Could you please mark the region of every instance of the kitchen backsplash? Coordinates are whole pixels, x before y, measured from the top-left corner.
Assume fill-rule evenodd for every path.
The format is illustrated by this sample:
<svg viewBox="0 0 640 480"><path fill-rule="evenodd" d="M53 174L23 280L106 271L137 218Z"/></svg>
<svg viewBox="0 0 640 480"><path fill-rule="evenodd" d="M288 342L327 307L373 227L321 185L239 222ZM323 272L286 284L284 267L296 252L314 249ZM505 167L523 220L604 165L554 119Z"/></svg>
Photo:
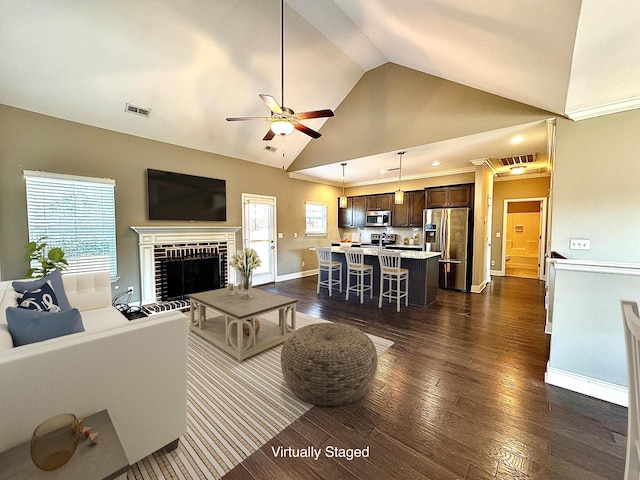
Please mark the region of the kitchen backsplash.
<svg viewBox="0 0 640 480"><path fill-rule="evenodd" d="M363 228L341 228L339 229L341 237L339 240L346 241L351 241L354 232L360 233L360 243L367 244L371 243L371 235L383 233L396 235L396 244L405 244L405 238L409 244L412 239L415 244L419 245L421 240L421 228L417 227L413 228L389 227L382 227L378 228L372 227L365 227Z"/></svg>

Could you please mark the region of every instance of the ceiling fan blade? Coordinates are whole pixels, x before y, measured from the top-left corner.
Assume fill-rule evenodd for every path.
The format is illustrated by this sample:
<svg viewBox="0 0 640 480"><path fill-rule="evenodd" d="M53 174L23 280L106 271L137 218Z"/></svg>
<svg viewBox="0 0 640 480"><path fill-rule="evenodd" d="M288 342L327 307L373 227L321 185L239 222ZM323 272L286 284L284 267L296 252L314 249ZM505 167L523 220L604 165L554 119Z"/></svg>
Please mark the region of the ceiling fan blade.
<svg viewBox="0 0 640 480"><path fill-rule="evenodd" d="M263 138L264 141L268 141L273 139L275 137L275 133L270 129L269 129L265 136Z"/></svg>
<svg viewBox="0 0 640 480"><path fill-rule="evenodd" d="M241 121L260 120L268 120L271 118L269 117L229 117L225 119L228 121Z"/></svg>
<svg viewBox="0 0 640 480"><path fill-rule="evenodd" d="M260 98L264 101L271 111L276 114L280 114L282 113L282 109L273 96L265 94L259 94Z"/></svg>
<svg viewBox="0 0 640 480"><path fill-rule="evenodd" d="M322 137L320 133L297 122L294 126L296 130L300 131L310 136L315 139Z"/></svg>
<svg viewBox="0 0 640 480"><path fill-rule="evenodd" d="M334 117L334 112L329 109L324 109L320 110L298 113L297 112L296 117L301 120L315 118Z"/></svg>

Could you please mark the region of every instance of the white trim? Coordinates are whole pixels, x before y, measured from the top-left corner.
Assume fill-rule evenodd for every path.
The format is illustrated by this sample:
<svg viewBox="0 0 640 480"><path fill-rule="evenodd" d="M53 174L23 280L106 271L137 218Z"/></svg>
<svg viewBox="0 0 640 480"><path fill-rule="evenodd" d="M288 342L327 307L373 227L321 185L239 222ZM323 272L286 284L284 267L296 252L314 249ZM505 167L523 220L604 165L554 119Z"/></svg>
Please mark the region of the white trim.
<svg viewBox="0 0 640 480"><path fill-rule="evenodd" d="M577 260L565 259L551 258L547 261L552 264L556 270L575 271L594 273L613 274L635 276L640 276L640 264L633 263L611 262L584 260Z"/></svg>
<svg viewBox="0 0 640 480"><path fill-rule="evenodd" d="M276 281L277 282L285 281L302 278L310 276L318 275L318 269L312 269L314 270L309 270L296 272L279 276L277 276Z"/></svg>
<svg viewBox="0 0 640 480"><path fill-rule="evenodd" d="M24 170L22 174L26 177L40 177L58 179L70 181L75 181L97 183L102 183L116 186L115 185L115 180L108 178L94 177L90 177L73 175L38 171Z"/></svg>
<svg viewBox="0 0 640 480"><path fill-rule="evenodd" d="M471 293L480 293L486 288L487 282L485 281L478 285L471 285L471 290L470 288Z"/></svg>
<svg viewBox="0 0 640 480"><path fill-rule="evenodd" d="M640 108L640 97L635 97L627 99L612 102L595 106L576 110L570 112L566 112L567 117L572 120L577 121L596 117L611 114L618 113L639 108Z"/></svg>
<svg viewBox="0 0 640 480"><path fill-rule="evenodd" d="M547 370L545 374L545 382L549 384L553 385L609 402L626 407L628 407L628 388L624 386L619 385L578 374L550 367L547 362Z"/></svg>
<svg viewBox="0 0 640 480"><path fill-rule="evenodd" d="M490 272L491 276L505 276L505 272L500 270L491 270Z"/></svg>

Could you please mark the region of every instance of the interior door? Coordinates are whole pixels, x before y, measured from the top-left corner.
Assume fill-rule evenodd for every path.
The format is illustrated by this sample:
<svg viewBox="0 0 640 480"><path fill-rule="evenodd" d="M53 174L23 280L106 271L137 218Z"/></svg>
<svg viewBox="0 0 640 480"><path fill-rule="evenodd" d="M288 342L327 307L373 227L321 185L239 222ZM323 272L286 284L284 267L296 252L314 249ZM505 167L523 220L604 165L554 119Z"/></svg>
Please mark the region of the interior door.
<svg viewBox="0 0 640 480"><path fill-rule="evenodd" d="M243 242L244 248L253 248L258 254L262 264L253 272L252 285L258 285L274 282L276 274L276 210L276 197L248 194L242 194L243 212Z"/></svg>

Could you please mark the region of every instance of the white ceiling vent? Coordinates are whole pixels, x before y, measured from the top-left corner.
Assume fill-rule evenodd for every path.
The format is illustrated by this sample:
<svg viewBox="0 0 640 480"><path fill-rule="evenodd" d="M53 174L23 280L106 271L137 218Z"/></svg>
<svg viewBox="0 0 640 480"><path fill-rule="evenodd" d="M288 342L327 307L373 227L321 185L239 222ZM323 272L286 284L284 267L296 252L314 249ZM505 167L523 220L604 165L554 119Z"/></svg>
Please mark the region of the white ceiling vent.
<svg viewBox="0 0 640 480"><path fill-rule="evenodd" d="M519 165L523 164L532 163L536 161L536 153L527 154L518 156L504 157L499 159L503 166L508 166Z"/></svg>
<svg viewBox="0 0 640 480"><path fill-rule="evenodd" d="M277 149L278 148L268 145L264 147L264 150L274 153Z"/></svg>
<svg viewBox="0 0 640 480"><path fill-rule="evenodd" d="M150 109L145 107L140 107L132 104L126 103L125 110L126 112L131 113L137 114L142 116L149 117L150 113Z"/></svg>

